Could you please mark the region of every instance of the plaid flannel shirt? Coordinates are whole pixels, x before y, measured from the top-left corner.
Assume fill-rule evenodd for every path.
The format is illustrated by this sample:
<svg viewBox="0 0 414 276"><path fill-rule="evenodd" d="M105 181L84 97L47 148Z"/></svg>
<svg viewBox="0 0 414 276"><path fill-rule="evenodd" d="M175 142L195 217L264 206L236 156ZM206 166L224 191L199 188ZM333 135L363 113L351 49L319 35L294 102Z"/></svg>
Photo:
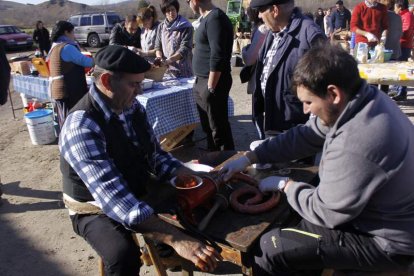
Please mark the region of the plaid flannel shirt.
<svg viewBox="0 0 414 276"><path fill-rule="evenodd" d="M272 44L270 48L267 52L265 57L263 70L261 76L261 85L262 93L264 94L265 92L267 81L269 77L270 72L274 69L275 65L273 62L273 59L277 52L277 50L279 43L280 42L284 32L287 30L287 26L280 31L280 32L271 34L275 37L274 38Z"/></svg>
<svg viewBox="0 0 414 276"><path fill-rule="evenodd" d="M68 116L60 134L59 148L61 153L64 158L80 177L85 184L95 200L93 203L102 209L106 215L130 229L134 229L134 226L149 218L154 212L152 208L144 202L136 198L129 189L126 182L110 157L106 151L106 141L103 133L101 129L95 121L83 111L75 111ZM174 158L168 153L162 150L153 133L151 126L148 123L141 128L150 133L151 139L156 146L156 152L150 161L160 181L168 178L178 168L183 164ZM133 142L136 146L138 144L137 137L140 134L135 132L132 127L132 114L138 110L140 112L145 112L143 106L135 99L132 108L123 111L122 124L127 135ZM119 119L119 116L110 109L101 98L93 84L89 92L103 113L106 123L113 117Z"/></svg>

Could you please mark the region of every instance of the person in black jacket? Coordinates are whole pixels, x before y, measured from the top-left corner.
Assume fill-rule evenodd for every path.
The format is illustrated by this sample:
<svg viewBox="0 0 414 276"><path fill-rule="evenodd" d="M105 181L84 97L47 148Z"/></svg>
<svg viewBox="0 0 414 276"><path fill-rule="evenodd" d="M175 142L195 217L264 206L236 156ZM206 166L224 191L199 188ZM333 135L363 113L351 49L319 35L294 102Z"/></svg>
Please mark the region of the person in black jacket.
<svg viewBox="0 0 414 276"><path fill-rule="evenodd" d="M130 15L126 17L124 22L118 24L113 28L111 32L109 44L111 45L115 45L128 46L129 49L136 52L141 48L141 42L140 40L141 32L136 15Z"/></svg>
<svg viewBox="0 0 414 276"><path fill-rule="evenodd" d="M4 45L5 41L0 39L0 105L4 105L7 102L8 90L10 79L10 71L11 71L5 52Z"/></svg>
<svg viewBox="0 0 414 276"><path fill-rule="evenodd" d="M51 47L49 31L43 26L43 22L41 21L37 21L36 25L36 29L34 31L33 36L33 40L37 43L42 56L46 56L48 53Z"/></svg>
<svg viewBox="0 0 414 276"><path fill-rule="evenodd" d="M315 14L314 21L321 29L322 30L325 32L324 25L324 13L322 8L318 8L317 12Z"/></svg>

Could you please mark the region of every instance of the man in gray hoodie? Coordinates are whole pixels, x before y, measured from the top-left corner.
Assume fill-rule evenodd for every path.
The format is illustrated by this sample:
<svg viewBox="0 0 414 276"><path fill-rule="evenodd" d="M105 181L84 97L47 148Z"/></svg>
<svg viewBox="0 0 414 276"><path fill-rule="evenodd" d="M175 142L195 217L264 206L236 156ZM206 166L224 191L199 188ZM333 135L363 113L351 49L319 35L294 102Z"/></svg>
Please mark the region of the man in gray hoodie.
<svg viewBox="0 0 414 276"><path fill-rule="evenodd" d="M343 50L334 46L324 45L309 50L299 62L294 72L293 81L297 95L303 104L303 112L315 114L305 125L300 125L264 142L253 151L247 152L240 158L228 163L221 171L225 180L229 179L233 173L243 170L252 163L274 163L297 159L312 155L322 150L322 155L319 170L320 184L316 187L309 184L275 176L262 180L259 187L262 191L281 190L286 193L289 204L302 218L299 224L289 228L274 228L262 236L255 261L259 275L288 275L305 270L318 270L324 268L371 271L403 270L414 261L414 183L412 179L414 168L414 127L407 117L389 97L360 79L356 61Z"/></svg>

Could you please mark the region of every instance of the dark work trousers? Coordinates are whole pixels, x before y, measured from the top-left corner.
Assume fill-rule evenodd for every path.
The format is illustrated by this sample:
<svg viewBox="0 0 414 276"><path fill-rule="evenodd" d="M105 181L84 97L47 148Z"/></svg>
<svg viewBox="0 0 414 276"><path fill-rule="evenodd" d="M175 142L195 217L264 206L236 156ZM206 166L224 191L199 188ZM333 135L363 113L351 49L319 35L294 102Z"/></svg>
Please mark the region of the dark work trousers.
<svg viewBox="0 0 414 276"><path fill-rule="evenodd" d="M103 260L105 271L105 275L139 275L139 271L141 266L140 255L140 249L134 241L132 237L131 231L128 230L119 223L111 219L105 215L82 215L76 214L71 217L73 228L75 232L86 240Z"/></svg>
<svg viewBox="0 0 414 276"><path fill-rule="evenodd" d="M407 48L401 47L401 55L399 59L401 61L408 61L411 55L411 48ZM400 96L406 97L407 93L407 87L405 86L399 86L397 95Z"/></svg>
<svg viewBox="0 0 414 276"><path fill-rule="evenodd" d="M232 78L230 73L222 73L215 89L214 93L208 92L208 77L197 77L193 89L194 96L196 101L202 128L207 136L208 149L211 151L222 150L234 150L234 144L230 124L228 118L228 100L229 94L232 84Z"/></svg>
<svg viewBox="0 0 414 276"><path fill-rule="evenodd" d="M330 268L338 270L369 271L388 271L392 270L396 271L406 269L409 264L414 261L414 256L395 255L384 252L377 244L372 237L354 231L338 230L329 229L314 225L305 220L301 220L298 225L291 228L275 228L266 233L261 237L259 247L255 254L255 259L256 267L254 268L257 275L301 275L320 275L320 271L325 268Z"/></svg>

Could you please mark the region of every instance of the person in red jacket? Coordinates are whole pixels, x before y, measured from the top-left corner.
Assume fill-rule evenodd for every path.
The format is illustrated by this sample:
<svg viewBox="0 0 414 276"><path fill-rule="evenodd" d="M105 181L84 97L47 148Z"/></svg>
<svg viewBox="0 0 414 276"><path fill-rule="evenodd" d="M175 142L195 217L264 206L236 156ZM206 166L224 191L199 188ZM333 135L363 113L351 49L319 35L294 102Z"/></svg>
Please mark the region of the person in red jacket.
<svg viewBox="0 0 414 276"><path fill-rule="evenodd" d="M386 36L388 27L388 17L387 10L386 6L382 4L377 2L377 0L366 0L358 4L354 9L352 13L351 22L351 31L356 33L356 43L368 43L369 47L373 48L381 41L385 41Z"/></svg>
<svg viewBox="0 0 414 276"><path fill-rule="evenodd" d="M400 40L401 50L401 55L399 59L401 61L408 61L408 59L411 55L411 51L413 46L414 30L414 15L409 11L408 7L409 5L408 0L396 0L394 6L395 12L401 16L403 33ZM406 100L407 94L407 87L403 86L399 86L397 95L392 98L397 101L401 101Z"/></svg>

